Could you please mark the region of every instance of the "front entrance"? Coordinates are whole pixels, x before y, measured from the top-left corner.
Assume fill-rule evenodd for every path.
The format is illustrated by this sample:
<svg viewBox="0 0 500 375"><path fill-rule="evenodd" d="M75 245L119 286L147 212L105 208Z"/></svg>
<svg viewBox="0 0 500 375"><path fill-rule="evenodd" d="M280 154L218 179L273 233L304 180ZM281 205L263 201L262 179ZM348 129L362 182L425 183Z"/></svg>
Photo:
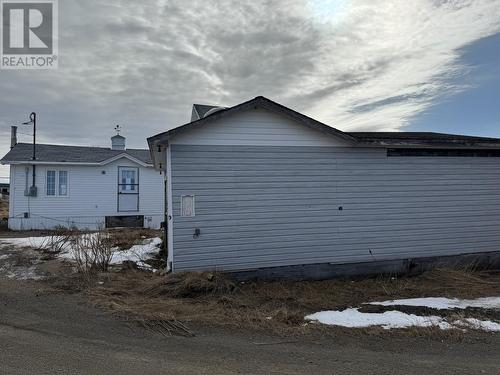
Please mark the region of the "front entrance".
<svg viewBox="0 0 500 375"><path fill-rule="evenodd" d="M138 168L130 167L118 167L118 205L117 212L135 212L139 211L139 173Z"/></svg>

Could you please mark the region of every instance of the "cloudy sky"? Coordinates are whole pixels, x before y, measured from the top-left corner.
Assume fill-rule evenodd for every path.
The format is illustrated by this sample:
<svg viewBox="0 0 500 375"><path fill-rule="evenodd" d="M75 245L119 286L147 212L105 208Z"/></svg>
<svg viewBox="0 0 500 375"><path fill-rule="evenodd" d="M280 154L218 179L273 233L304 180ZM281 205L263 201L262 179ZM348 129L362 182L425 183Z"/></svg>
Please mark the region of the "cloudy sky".
<svg viewBox="0 0 500 375"><path fill-rule="evenodd" d="M192 102L230 106L259 95L263 95L342 130L439 131L500 137L500 0L259 0L255 1L157 0L132 1L120 0L59 0L59 69L51 71L0 71L0 151L2 155L8 151L10 126L25 121L32 110L38 112L39 142L106 146L116 124L121 124L130 147L146 147L145 138L188 121ZM20 141L29 141L30 127L22 127ZM7 167L0 167L0 178L8 175Z"/></svg>

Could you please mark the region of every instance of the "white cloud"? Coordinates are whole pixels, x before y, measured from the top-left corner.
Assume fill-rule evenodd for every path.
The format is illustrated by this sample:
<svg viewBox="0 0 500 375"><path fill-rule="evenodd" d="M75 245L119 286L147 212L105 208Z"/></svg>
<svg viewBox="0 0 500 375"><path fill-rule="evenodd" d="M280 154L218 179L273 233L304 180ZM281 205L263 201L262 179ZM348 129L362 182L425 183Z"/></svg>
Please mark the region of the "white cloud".
<svg viewBox="0 0 500 375"><path fill-rule="evenodd" d="M257 95L264 95L344 130L402 130L414 116L427 109L442 97L464 89L450 80L466 71L460 63L460 48L500 30L500 1L490 0L459 1L401 0L371 1L294 0L290 1L264 0L248 2L194 0L190 2L158 0L134 2L122 0L96 1L60 0L60 68L55 71L0 71L0 89L3 94L0 106L0 153L7 152L9 143L8 128L12 123L24 121L29 112L38 111L40 141L107 146L114 125L121 124L130 146L145 147L145 137L186 122L193 102L233 105Z"/></svg>
<svg viewBox="0 0 500 375"><path fill-rule="evenodd" d="M315 75L310 75L301 88L294 90L297 96L306 91L313 92L340 77L349 76L354 85L324 93L308 108L308 112L344 129L389 130L402 130L414 116L431 106L439 97L462 90L463 86L450 84L452 78L465 72L467 68L460 64L460 49L479 39L500 31L500 1L391 1L377 2L360 0L354 1L346 9L341 20L330 25L329 36L324 38L322 49L322 58Z"/></svg>

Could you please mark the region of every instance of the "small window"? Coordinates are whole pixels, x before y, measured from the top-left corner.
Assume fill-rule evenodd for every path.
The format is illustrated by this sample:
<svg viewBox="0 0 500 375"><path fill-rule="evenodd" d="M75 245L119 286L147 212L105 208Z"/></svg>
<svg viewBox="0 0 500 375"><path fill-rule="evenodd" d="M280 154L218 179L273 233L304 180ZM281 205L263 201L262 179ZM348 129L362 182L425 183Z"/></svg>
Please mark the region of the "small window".
<svg viewBox="0 0 500 375"><path fill-rule="evenodd" d="M46 195L49 196L55 196L56 191L55 188L56 175L56 171L52 170L48 170L46 176Z"/></svg>
<svg viewBox="0 0 500 375"><path fill-rule="evenodd" d="M195 199L194 195L182 195L181 198L181 216L184 217L194 217L195 215Z"/></svg>
<svg viewBox="0 0 500 375"><path fill-rule="evenodd" d="M46 196L68 196L68 171L62 171L48 170L46 173Z"/></svg>
<svg viewBox="0 0 500 375"><path fill-rule="evenodd" d="M59 171L59 173L58 178L59 176L58 185L58 192L59 196L67 196L68 192L68 172L66 171Z"/></svg>

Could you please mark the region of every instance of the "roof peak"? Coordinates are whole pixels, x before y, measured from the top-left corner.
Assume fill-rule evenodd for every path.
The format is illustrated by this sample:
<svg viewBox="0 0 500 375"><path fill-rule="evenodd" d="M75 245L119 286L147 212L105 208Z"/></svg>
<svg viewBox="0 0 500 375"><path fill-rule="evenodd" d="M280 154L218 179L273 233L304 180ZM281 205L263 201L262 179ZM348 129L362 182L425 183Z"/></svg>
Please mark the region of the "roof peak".
<svg viewBox="0 0 500 375"><path fill-rule="evenodd" d="M287 107L271 100L263 96L257 96L257 97L231 107L218 107L225 110L223 110L212 113L206 117L199 117L192 116L191 122L174 128L170 130L148 138L148 142L151 148L151 142L156 142L161 138L168 138L173 135L193 128L214 120L218 119L222 116L226 116L258 107L271 111L289 118L298 122L305 126L312 128L327 134L336 136L350 143L354 144L358 141L348 134L341 131L301 113ZM193 104L193 116L196 109Z"/></svg>

